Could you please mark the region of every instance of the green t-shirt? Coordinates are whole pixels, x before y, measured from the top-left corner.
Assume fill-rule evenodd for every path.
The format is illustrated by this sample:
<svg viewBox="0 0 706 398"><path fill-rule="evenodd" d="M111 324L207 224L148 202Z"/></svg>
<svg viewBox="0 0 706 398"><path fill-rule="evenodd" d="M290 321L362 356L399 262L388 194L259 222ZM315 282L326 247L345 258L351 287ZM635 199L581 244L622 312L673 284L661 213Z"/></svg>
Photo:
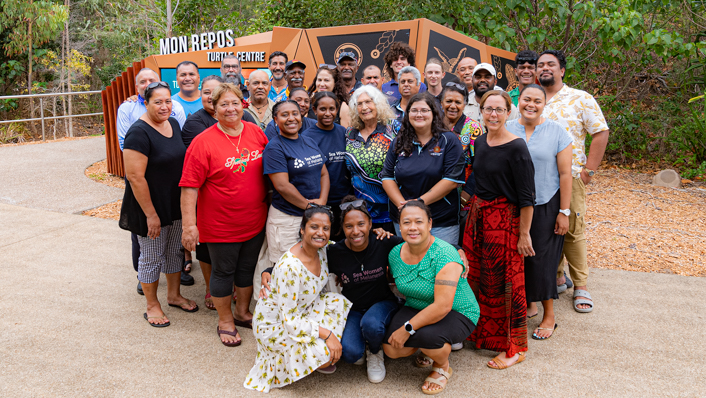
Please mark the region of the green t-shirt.
<svg viewBox="0 0 706 398"><path fill-rule="evenodd" d="M434 289L436 276L447 263L454 262L463 265L460 255L454 247L440 239L435 239L420 263L411 265L403 262L399 253L404 243L394 247L389 255L389 265L399 291L406 296L406 305L421 311L434 302ZM479 317L479 307L472 291L466 279L459 278L457 289L454 298L452 309L462 314L476 324Z"/></svg>
<svg viewBox="0 0 706 398"><path fill-rule="evenodd" d="M516 87L512 90L508 92L508 93L511 98L512 104L516 106L517 108L519 101L520 91L519 87L520 86Z"/></svg>

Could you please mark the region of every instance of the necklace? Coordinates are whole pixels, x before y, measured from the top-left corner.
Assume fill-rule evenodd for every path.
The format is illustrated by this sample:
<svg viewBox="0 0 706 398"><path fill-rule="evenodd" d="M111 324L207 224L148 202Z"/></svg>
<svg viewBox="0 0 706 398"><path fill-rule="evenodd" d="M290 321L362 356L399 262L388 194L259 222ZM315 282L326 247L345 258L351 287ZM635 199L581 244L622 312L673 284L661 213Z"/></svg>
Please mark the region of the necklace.
<svg viewBox="0 0 706 398"><path fill-rule="evenodd" d="M232 142L229 136L225 132L223 128L221 127L220 123L218 123L218 127L224 134L228 141L229 142L235 147L236 147L236 151L239 153L240 152L239 147L240 141L242 137L244 129L241 129L241 133L238 136L238 142L237 146L234 144Z"/></svg>
<svg viewBox="0 0 706 398"><path fill-rule="evenodd" d="M361 271L361 273L364 269L364 262L367 257L367 248L368 250L367 246L365 250L364 248L364 254L362 262L357 256L356 256L354 251L352 249L351 251L356 261L360 263Z"/></svg>

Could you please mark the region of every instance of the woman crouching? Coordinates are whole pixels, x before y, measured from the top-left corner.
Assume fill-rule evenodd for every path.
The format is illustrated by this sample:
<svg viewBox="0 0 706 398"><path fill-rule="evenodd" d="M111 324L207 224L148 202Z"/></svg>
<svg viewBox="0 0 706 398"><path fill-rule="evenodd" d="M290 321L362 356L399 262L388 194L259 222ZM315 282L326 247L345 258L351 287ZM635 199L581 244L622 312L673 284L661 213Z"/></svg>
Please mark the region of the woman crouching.
<svg viewBox="0 0 706 398"><path fill-rule="evenodd" d="M258 345L256 361L245 380L244 387L264 392L293 383L319 369L324 373L331 373L334 364L341 358L342 348L340 341L351 304L342 294L322 292L329 279L328 263L325 249L329 242L332 214L328 207L314 206L305 210L300 227L300 241L283 254L274 268L274 285L271 293L258 301L253 318L253 329Z"/></svg>
<svg viewBox="0 0 706 398"><path fill-rule="evenodd" d="M418 349L433 360L432 372L421 387L423 393L433 395L442 392L453 372L448 359L452 344L462 342L474 329L479 316L479 308L472 291L464 279L466 272L459 254L453 246L431 235L432 222L430 209L422 202L414 200L407 202L400 210L400 231L405 243L398 245L390 252L389 259L390 267L399 291L406 296L406 303L392 319L383 349L388 358L411 357Z"/></svg>

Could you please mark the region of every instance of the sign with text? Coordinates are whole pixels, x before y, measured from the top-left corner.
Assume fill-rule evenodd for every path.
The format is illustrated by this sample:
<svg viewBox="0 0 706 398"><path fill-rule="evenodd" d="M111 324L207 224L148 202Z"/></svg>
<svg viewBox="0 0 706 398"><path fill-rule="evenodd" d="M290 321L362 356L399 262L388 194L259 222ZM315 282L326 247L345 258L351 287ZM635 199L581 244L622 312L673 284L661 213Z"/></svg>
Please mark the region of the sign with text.
<svg viewBox="0 0 706 398"><path fill-rule="evenodd" d="M200 34L196 34L160 39L160 55L175 54L190 51L212 50L215 43L218 48L232 47L235 43L232 28L224 31L210 32L205 32Z"/></svg>

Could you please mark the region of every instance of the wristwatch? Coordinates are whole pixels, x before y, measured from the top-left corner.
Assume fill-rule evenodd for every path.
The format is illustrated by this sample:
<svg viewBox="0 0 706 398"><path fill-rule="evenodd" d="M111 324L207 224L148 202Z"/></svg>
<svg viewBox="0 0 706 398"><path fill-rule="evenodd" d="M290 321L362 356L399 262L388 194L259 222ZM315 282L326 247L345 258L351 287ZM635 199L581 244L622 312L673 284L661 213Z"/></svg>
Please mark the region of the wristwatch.
<svg viewBox="0 0 706 398"><path fill-rule="evenodd" d="M411 324L410 324L408 320L404 325L405 329L410 335L414 335L416 332L413 328Z"/></svg>
<svg viewBox="0 0 706 398"><path fill-rule="evenodd" d="M570 209L561 209L558 211L562 214L563 214L568 217L571 213Z"/></svg>
<svg viewBox="0 0 706 398"><path fill-rule="evenodd" d="M589 177L593 177L595 175L596 171L585 168L586 172L587 170L587 174Z"/></svg>

